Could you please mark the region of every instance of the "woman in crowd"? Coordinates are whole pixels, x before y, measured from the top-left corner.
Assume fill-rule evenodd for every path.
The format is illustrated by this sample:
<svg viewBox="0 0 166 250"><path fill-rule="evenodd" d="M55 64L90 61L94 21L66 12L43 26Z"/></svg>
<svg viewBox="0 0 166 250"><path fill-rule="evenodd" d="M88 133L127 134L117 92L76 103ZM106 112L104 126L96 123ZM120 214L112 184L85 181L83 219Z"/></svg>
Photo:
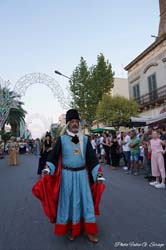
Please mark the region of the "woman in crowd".
<svg viewBox="0 0 166 250"><path fill-rule="evenodd" d="M3 159L4 157L4 142L2 141L0 141L0 159Z"/></svg>
<svg viewBox="0 0 166 250"><path fill-rule="evenodd" d="M41 146L41 154L40 152L41 157L39 159L38 173L38 175L41 175L42 174L42 170L44 169L48 156L52 149L52 138L50 133L48 132L47 132L44 140Z"/></svg>
<svg viewBox="0 0 166 250"><path fill-rule="evenodd" d="M110 148L111 144L110 137L108 133L105 133L104 136L104 145L103 143L105 151L106 164L111 165L110 154Z"/></svg>
<svg viewBox="0 0 166 250"><path fill-rule="evenodd" d="M151 162L152 172L152 176L156 177L156 181L152 182L150 182L150 185L154 186L157 188L165 188L165 176L166 178L164 163L164 156L163 158L164 151L162 146L165 145L165 141L164 143L160 138L159 140L159 133L158 135L157 131L153 131L152 135L152 139L150 140L149 151L151 151ZM162 180L161 184L160 182L160 177L161 175Z"/></svg>
<svg viewBox="0 0 166 250"><path fill-rule="evenodd" d="M117 137L116 135L113 135L112 140L110 144L111 159L112 165L112 169L117 169L117 168L119 165L119 146L118 142Z"/></svg>
<svg viewBox="0 0 166 250"><path fill-rule="evenodd" d="M14 166L18 165L18 154L19 146L17 142L16 141L15 137L12 136L9 143L9 164L10 166Z"/></svg>
<svg viewBox="0 0 166 250"><path fill-rule="evenodd" d="M100 138L100 142L99 140L100 146L100 153L101 163L105 163L105 151L104 147L105 141L105 135L104 132Z"/></svg>
<svg viewBox="0 0 166 250"><path fill-rule="evenodd" d="M97 144L95 138L96 140L95 135L91 135L91 141L92 147L96 155L97 155Z"/></svg>

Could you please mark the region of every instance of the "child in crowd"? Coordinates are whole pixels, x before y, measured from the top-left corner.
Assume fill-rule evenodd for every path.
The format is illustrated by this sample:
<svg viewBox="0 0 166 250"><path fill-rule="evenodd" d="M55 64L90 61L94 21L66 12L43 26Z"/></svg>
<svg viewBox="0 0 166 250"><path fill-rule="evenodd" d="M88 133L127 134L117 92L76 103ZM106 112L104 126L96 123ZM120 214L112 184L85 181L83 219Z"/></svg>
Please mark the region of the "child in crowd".
<svg viewBox="0 0 166 250"><path fill-rule="evenodd" d="M152 176L156 177L156 181L152 182L150 182L150 186L151 185L157 188L165 188L165 176L166 178L164 163L164 159L163 155L164 151L162 146L165 145L165 141L164 143L160 138L159 140L159 134L156 132L158 131L153 131L152 135L152 139L150 141L150 145L149 150L150 150L152 154L151 155L151 162L152 172ZM160 182L160 175L162 179L162 180L161 184Z"/></svg>

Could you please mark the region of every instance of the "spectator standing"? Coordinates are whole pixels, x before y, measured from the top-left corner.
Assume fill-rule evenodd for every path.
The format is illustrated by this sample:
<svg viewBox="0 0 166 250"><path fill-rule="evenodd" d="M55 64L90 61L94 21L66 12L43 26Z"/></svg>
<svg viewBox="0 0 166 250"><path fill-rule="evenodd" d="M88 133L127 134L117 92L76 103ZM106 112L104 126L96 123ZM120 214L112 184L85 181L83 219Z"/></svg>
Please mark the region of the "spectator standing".
<svg viewBox="0 0 166 250"><path fill-rule="evenodd" d="M105 153L104 146L105 142L104 133L103 133L100 138L100 149L101 163L105 163Z"/></svg>
<svg viewBox="0 0 166 250"><path fill-rule="evenodd" d="M129 133L125 131L123 134L123 139L121 143L122 143L122 147L125 160L126 166L122 169L127 170L129 171L130 169L130 161L131 151L129 146L131 138L130 139Z"/></svg>
<svg viewBox="0 0 166 250"><path fill-rule="evenodd" d="M9 162L10 166L11 166L15 165L14 166L18 165L18 154L19 146L17 142L16 141L15 137L12 136L9 144Z"/></svg>
<svg viewBox="0 0 166 250"><path fill-rule="evenodd" d="M144 148L144 160L143 164L145 172L145 174L144 178L149 180L149 182L152 178L151 173L151 154L152 153L148 152L148 148L150 143L150 141L152 134L152 130L153 129L149 128L148 129L144 134L142 138L142 144Z"/></svg>
<svg viewBox="0 0 166 250"><path fill-rule="evenodd" d="M111 165L110 154L110 148L111 144L110 137L108 133L106 133L105 136L105 142L104 147L105 151L106 163L109 165Z"/></svg>
<svg viewBox="0 0 166 250"><path fill-rule="evenodd" d="M150 185L154 186L159 189L165 188L165 176L166 178L164 163L164 159L163 155L164 151L162 146L166 144L160 139L159 138L159 133L158 135L157 131L153 131L152 135L152 139L150 141L150 146L149 150L150 150L152 154L151 158L152 170L152 174L155 178L156 176L156 181L152 182L150 182ZM161 184L160 182L160 175L162 179L162 180Z"/></svg>
<svg viewBox="0 0 166 250"><path fill-rule="evenodd" d="M95 135L91 135L91 141L92 147L96 155L97 155L97 144L95 139Z"/></svg>
<svg viewBox="0 0 166 250"><path fill-rule="evenodd" d="M131 139L129 145L129 146L131 149L131 157L130 161L131 159L130 168L130 173L135 175L136 176L140 174L140 166L139 161L140 151L139 147L140 145L140 139L137 137L136 132L134 129L132 132L131 130ZM133 172L134 168L134 165L136 165L136 167L137 171L135 173Z"/></svg>
<svg viewBox="0 0 166 250"><path fill-rule="evenodd" d="M141 142L139 149L140 147L140 153L139 160L141 168L143 168L144 156L144 148Z"/></svg>
<svg viewBox="0 0 166 250"><path fill-rule="evenodd" d="M2 141L0 141L0 159L3 159L4 157L4 142Z"/></svg>
<svg viewBox="0 0 166 250"><path fill-rule="evenodd" d="M166 131L165 126L163 129L162 127L160 139L164 142L163 148L164 150L164 156L163 154L164 158L164 162L165 168L166 171Z"/></svg>
<svg viewBox="0 0 166 250"><path fill-rule="evenodd" d="M47 131L45 138L44 142L43 142L40 155L42 156L39 159L38 170L37 174L40 175L42 174L42 170L44 169L47 159L49 155L52 150L52 138L50 133L48 132Z"/></svg>
<svg viewBox="0 0 166 250"><path fill-rule="evenodd" d="M116 135L113 135L111 143L110 151L111 153L111 162L112 168L113 170L117 169L117 168L119 165L119 147L118 140Z"/></svg>

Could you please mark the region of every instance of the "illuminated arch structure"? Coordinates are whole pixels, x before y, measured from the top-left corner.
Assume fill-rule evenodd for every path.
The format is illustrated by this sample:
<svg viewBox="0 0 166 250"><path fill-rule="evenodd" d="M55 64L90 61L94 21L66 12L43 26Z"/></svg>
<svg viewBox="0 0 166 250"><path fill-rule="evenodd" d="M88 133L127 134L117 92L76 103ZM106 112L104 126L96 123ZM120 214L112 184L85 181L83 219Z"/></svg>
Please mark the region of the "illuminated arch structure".
<svg viewBox="0 0 166 250"><path fill-rule="evenodd" d="M70 104L71 98L69 93L69 89L67 89L68 93L68 97L65 97L64 93L61 87L57 81L55 79L48 75L44 73L29 73L20 78L16 83L13 90L13 93L17 93L18 97L24 96L28 87L34 84L42 84L48 87L49 87L53 94L58 100L60 104L63 109L67 109L70 108ZM1 104L0 107L0 130L3 125L9 113L9 111L12 106L16 108L16 104L5 100L2 99L4 98L0 98L2 103L3 100L2 106ZM11 84L10 83L9 81L4 81L0 76L0 86L3 87L7 87ZM39 115L35 116L33 116L34 119L38 117L38 119L42 120L43 124L46 124L46 120L48 122L47 120Z"/></svg>
<svg viewBox="0 0 166 250"><path fill-rule="evenodd" d="M50 129L51 120L48 119L43 115L37 113L30 115L26 118L26 125L29 130L31 125L35 125L35 121L41 120L39 121L41 121L40 126L38 125L40 124L36 123L36 127L41 129L42 126L44 128L42 129L43 133L44 133Z"/></svg>
<svg viewBox="0 0 166 250"><path fill-rule="evenodd" d="M42 84L49 87L53 94L58 100L60 104L63 109L68 109L70 106L69 102L69 97L66 98L62 89L58 82L55 79L48 75L44 73L29 73L20 78L16 83L14 88L14 92L15 92L21 96L25 95L27 88L32 85L37 83Z"/></svg>
<svg viewBox="0 0 166 250"><path fill-rule="evenodd" d="M27 126L28 126L35 120L40 120L41 121L43 126L45 130L47 130L49 125L50 125L50 121L43 116L43 115L36 113L34 114L33 114L27 117L26 122Z"/></svg>

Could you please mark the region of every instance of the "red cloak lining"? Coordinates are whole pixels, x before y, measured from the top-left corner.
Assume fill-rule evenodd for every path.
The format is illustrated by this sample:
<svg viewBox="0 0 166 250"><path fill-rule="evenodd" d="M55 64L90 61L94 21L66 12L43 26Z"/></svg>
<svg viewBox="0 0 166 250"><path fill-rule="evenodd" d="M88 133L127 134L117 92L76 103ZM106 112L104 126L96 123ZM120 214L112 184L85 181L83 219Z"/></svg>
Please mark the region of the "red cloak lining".
<svg viewBox="0 0 166 250"><path fill-rule="evenodd" d="M32 192L35 197L39 199L42 205L45 215L49 218L51 223L56 223L56 219L58 204L59 193L61 180L62 160L62 159L61 155L58 162L58 166L54 174L55 175L46 175L39 179L32 189ZM105 184L101 182L97 182L93 184L92 183L91 188L92 196L94 204L95 215L100 215L100 213L99 206L102 195L105 188Z"/></svg>

